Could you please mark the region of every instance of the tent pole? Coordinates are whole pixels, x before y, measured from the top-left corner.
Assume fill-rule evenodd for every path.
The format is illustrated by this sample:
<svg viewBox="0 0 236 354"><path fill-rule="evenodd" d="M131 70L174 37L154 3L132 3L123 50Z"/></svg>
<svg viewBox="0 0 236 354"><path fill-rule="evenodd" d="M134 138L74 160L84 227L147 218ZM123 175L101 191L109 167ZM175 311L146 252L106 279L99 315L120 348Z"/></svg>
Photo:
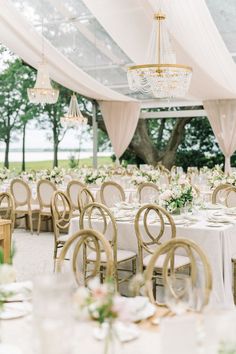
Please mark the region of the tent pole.
<svg viewBox="0 0 236 354"><path fill-rule="evenodd" d="M92 118L93 128L93 168L96 169L97 169L97 158L98 140L97 124L96 115L97 111L96 102L93 102L93 114Z"/></svg>

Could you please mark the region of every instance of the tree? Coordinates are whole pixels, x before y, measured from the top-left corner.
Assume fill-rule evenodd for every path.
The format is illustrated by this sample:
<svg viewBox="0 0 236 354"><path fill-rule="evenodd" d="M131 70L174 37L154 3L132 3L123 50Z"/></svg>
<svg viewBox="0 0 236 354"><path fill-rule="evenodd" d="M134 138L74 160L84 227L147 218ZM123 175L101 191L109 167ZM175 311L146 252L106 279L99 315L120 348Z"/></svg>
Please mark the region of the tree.
<svg viewBox="0 0 236 354"><path fill-rule="evenodd" d="M53 167L58 167L58 151L59 145L63 139L68 129L63 127L60 122L60 118L66 114L69 105L70 99L72 92L68 89L58 84L55 83L52 85L60 90L59 98L56 104L46 104L42 112L38 121L38 126L39 128L48 130L47 136L48 140L53 142Z"/></svg>
<svg viewBox="0 0 236 354"><path fill-rule="evenodd" d="M5 151L4 166L9 168L9 154L10 142L14 137L14 133L22 128L22 123L27 117L27 121L34 118L35 110L29 101L27 95L27 89L35 78L35 72L29 67L24 65L20 59L15 59L15 61L10 61L1 74L0 87L0 140L5 143Z"/></svg>

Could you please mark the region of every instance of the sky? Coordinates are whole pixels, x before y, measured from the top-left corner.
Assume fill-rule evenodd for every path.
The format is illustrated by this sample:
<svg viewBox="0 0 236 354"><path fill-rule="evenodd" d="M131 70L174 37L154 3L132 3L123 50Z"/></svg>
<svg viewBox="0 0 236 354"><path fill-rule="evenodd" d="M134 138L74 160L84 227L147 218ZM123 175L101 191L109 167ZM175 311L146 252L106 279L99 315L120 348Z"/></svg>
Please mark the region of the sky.
<svg viewBox="0 0 236 354"><path fill-rule="evenodd" d="M26 134L26 149L52 149L52 143L47 139L47 135L48 131L44 130L40 130L35 128L35 123L32 122L27 129ZM78 133L70 128L66 134L60 145L60 149L78 149L79 145L78 138ZM93 142L92 141L92 136L89 134L83 134L84 138L82 140L81 148L84 150L88 150L92 149ZM11 54L7 51L0 55L0 75L2 70L4 70L5 66L4 61L13 58ZM22 144L21 137L12 141L10 145L10 149L20 149ZM5 145L4 143L0 142L0 149L3 149ZM68 104L69 106L69 101Z"/></svg>

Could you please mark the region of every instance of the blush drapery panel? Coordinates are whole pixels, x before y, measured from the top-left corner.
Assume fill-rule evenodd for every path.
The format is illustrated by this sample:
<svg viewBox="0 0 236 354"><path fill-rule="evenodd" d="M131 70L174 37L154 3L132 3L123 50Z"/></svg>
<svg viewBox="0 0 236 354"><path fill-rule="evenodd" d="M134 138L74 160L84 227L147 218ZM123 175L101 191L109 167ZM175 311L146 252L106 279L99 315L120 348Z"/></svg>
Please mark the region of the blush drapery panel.
<svg viewBox="0 0 236 354"><path fill-rule="evenodd" d="M130 102L108 101L100 101L99 104L101 111L107 130L110 139L114 150L114 152L117 158L120 158L128 146L132 139L136 129L140 113L141 104L137 102Z"/></svg>
<svg viewBox="0 0 236 354"><path fill-rule="evenodd" d="M216 138L223 153L225 157L225 172L230 174L231 168L230 159L233 154L236 150L236 100L232 100L216 100L204 101L204 107L206 111L211 125Z"/></svg>

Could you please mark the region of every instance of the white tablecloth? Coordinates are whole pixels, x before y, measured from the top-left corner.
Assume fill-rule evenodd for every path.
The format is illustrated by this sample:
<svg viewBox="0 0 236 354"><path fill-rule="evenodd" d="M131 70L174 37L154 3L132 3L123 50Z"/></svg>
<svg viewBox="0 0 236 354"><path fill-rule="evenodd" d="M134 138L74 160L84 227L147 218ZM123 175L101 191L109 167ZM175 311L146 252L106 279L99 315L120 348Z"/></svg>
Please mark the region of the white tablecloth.
<svg viewBox="0 0 236 354"><path fill-rule="evenodd" d="M197 243L204 250L208 257L212 268L213 280L213 289L211 297L211 304L215 306L224 306L229 307L234 306L232 288L232 271L231 258L236 252L236 224L228 224L217 228L215 227L207 227L205 218L207 211L201 213L203 214L200 221L190 226L185 226L177 225L177 237L182 237L191 239ZM117 221L118 231L118 248L121 249L133 251L137 253L137 239L135 234L134 225L132 222ZM79 218L73 218L71 221L69 231L69 236L79 230ZM169 238L169 228L167 225L166 231L162 239L163 242ZM153 224L149 227L154 231L158 229L158 224ZM98 231L101 223L100 221L93 222L95 226L97 224ZM109 239L109 231L107 236Z"/></svg>

